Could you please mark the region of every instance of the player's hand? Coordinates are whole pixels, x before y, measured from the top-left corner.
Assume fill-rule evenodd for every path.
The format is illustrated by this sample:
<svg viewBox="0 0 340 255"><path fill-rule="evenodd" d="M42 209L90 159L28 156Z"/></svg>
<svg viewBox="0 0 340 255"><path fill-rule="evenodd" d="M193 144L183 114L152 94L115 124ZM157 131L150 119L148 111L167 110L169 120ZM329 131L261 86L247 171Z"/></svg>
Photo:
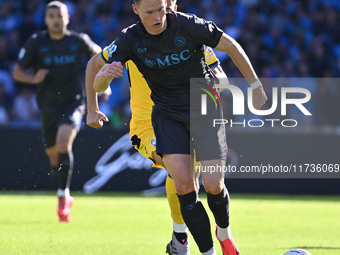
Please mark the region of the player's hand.
<svg viewBox="0 0 340 255"><path fill-rule="evenodd" d="M44 81L45 78L49 71L48 69L39 69L34 76L33 82L35 83L33 84L39 84Z"/></svg>
<svg viewBox="0 0 340 255"><path fill-rule="evenodd" d="M109 85L108 89L107 89L103 92L98 93L98 96L101 98L102 102L106 102L108 100L112 93L112 91Z"/></svg>
<svg viewBox="0 0 340 255"><path fill-rule="evenodd" d="M110 64L104 64L104 65L99 71L96 75L94 80L93 87L96 92L103 92L107 89L108 89L110 82L115 78L123 77L123 67L121 63L122 62L113 62Z"/></svg>
<svg viewBox="0 0 340 255"><path fill-rule="evenodd" d="M253 88L252 99L254 108L258 110L266 103L267 99L267 97L264 90L262 85L258 87L254 89Z"/></svg>
<svg viewBox="0 0 340 255"><path fill-rule="evenodd" d="M123 67L121 63L122 62L113 62L110 64L105 64L101 69L97 75L110 78L116 78L123 77Z"/></svg>
<svg viewBox="0 0 340 255"><path fill-rule="evenodd" d="M103 121L105 122L109 122L109 120L106 116L105 114L98 110L99 111L95 111L89 112L88 111L86 121L87 125L93 128L101 128L103 125Z"/></svg>

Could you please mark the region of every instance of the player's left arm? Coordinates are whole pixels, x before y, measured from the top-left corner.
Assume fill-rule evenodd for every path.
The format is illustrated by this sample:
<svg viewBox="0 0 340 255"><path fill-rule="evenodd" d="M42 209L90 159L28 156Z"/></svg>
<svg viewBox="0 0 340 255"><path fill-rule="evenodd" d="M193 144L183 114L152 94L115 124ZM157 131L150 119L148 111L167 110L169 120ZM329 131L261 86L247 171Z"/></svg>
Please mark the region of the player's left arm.
<svg viewBox="0 0 340 255"><path fill-rule="evenodd" d="M267 97L263 89L262 85L253 68L248 57L241 46L234 39L227 35L228 34L223 33L219 41L219 42L215 48L218 50L228 53L234 63L238 68L243 75L247 80L249 84L253 87L253 104L256 109L260 109L264 105L267 100Z"/></svg>
<svg viewBox="0 0 340 255"><path fill-rule="evenodd" d="M220 79L227 78L227 76L220 65L218 65L211 68L211 69L217 78Z"/></svg>

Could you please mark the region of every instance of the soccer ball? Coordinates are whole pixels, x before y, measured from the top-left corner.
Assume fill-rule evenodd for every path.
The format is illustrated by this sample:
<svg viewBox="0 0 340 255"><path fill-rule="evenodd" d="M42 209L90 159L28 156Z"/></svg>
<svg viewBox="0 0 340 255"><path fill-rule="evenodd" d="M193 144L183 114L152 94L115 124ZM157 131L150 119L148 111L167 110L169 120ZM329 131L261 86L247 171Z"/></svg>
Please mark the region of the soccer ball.
<svg viewBox="0 0 340 255"><path fill-rule="evenodd" d="M305 250L301 249L293 249L289 251L284 254L285 255L312 255L311 253Z"/></svg>

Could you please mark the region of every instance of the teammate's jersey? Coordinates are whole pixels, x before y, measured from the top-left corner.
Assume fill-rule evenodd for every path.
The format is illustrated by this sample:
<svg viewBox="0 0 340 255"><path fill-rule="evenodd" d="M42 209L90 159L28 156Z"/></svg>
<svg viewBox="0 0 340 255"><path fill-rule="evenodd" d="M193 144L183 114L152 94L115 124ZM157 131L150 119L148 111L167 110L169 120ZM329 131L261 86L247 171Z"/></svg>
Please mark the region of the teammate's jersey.
<svg viewBox="0 0 340 255"><path fill-rule="evenodd" d="M212 74L205 61L204 50L203 44L212 47L216 47L220 39L223 32L212 22L208 22L193 15L176 12L170 12L166 14L167 22L167 29L159 35L149 35L140 21L135 24L122 31L114 42L105 49L102 53L104 60L108 63L115 61L125 62L131 60L135 63L139 70L143 75L152 92L151 97L157 108L163 111L182 109L189 109L190 103L190 78L197 78L212 77Z"/></svg>
<svg viewBox="0 0 340 255"><path fill-rule="evenodd" d="M94 51L95 43L85 34L68 31L66 35L60 40L52 40L46 30L39 33L33 34L20 51L18 59L18 63L23 69L32 68L36 71L42 68L50 70L44 81L38 85L37 92L37 99L40 109L47 111L60 108L74 101L79 101L79 104L83 104L83 87L78 73L82 63L82 58L85 54L90 57Z"/></svg>
<svg viewBox="0 0 340 255"><path fill-rule="evenodd" d="M139 71L135 64L129 60L126 64L128 70L130 85L130 104L132 115L131 121L130 123L130 127L137 123L142 123L144 124L149 121L151 126L151 116L152 108L154 104L150 97L151 91L145 80L143 76ZM219 61L211 48L205 45L205 59L210 69L218 65L219 65ZM104 52L106 49L104 47Z"/></svg>

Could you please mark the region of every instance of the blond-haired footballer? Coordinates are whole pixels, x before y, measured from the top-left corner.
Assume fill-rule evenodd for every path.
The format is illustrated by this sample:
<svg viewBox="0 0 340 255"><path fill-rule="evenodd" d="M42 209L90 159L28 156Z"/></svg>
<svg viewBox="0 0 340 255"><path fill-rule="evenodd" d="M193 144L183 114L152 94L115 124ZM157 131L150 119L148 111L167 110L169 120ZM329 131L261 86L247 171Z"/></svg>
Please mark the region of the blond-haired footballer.
<svg viewBox="0 0 340 255"><path fill-rule="evenodd" d="M162 158L156 154L156 140L151 121L151 114L154 103L150 97L151 91L146 81L143 76L139 71L137 67L132 61L128 61L126 65L128 72L130 84L130 104L132 115L130 123L130 135L131 143L140 154L154 162L154 166L158 167L165 168ZM174 181L168 174L166 181L166 192L171 212L171 216L173 220L173 233L171 242L167 244L166 253L173 254L185 255L190 254L188 238L188 229L184 222L183 218L181 214L179 201L177 196ZM219 61L211 48L205 45L205 58L209 68L213 71L217 78L225 78L227 77L220 65ZM92 111L88 111L87 124L92 127L98 127L98 118L108 121L106 117L94 115ZM177 11L177 0L167 1L167 11ZM102 56L107 60L109 56L106 46L102 52Z"/></svg>

